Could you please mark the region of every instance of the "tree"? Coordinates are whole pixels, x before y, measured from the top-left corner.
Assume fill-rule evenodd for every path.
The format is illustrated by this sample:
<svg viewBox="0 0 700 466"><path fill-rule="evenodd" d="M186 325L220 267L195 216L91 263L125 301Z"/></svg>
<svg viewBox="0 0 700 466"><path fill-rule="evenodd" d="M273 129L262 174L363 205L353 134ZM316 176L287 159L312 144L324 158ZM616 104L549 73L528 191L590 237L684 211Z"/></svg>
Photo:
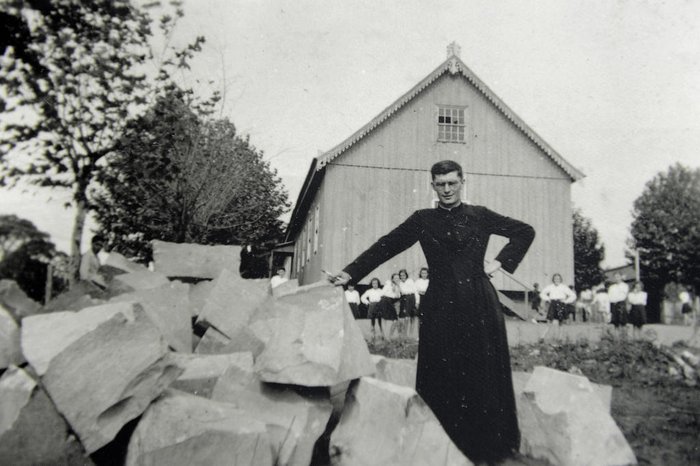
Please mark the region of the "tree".
<svg viewBox="0 0 700 466"><path fill-rule="evenodd" d="M65 287L65 277L61 275L61 269L58 265L62 262L63 253L56 251L55 245L49 240L49 235L37 229L30 221L11 215L2 215L0 219L0 239L3 245L3 253L0 257L0 278L14 280L26 294L36 301L43 301L49 272L48 268L49 264L56 265L51 273L52 289L59 292Z"/></svg>
<svg viewBox="0 0 700 466"><path fill-rule="evenodd" d="M575 288L577 292L597 285L604 281L604 274L600 264L605 256L605 252L604 245L600 242L597 230L592 225L590 220L582 215L579 209L574 209L573 216L574 256L575 282Z"/></svg>
<svg viewBox="0 0 700 466"><path fill-rule="evenodd" d="M0 261L4 258L18 249L23 245L31 241L48 241L50 235L37 229L35 225L30 221L13 215L0 215Z"/></svg>
<svg viewBox="0 0 700 466"><path fill-rule="evenodd" d="M691 169L680 164L674 164L667 171L658 173L652 180L647 183L641 195L635 200L632 213L631 238L628 243L631 249L639 252L640 266L646 281L653 282L659 286L672 281L700 286L700 169Z"/></svg>
<svg viewBox="0 0 700 466"><path fill-rule="evenodd" d="M189 104L187 94L176 89L159 99L150 111L127 127L122 138L120 149L109 161L99 179L102 190L96 199L96 216L102 228L101 232L115 249L145 261L150 257L149 241L153 239L204 244L233 244L274 242L282 236L282 222L278 219L288 207L287 196L276 173L263 158L263 153L250 144L249 138L238 135L234 125L226 119L208 119Z"/></svg>
<svg viewBox="0 0 700 466"><path fill-rule="evenodd" d="M8 0L0 8L0 17L10 25L0 66L0 108L5 114L0 134L0 185L11 184L24 180L40 186L68 188L72 190L72 201L75 212L71 251L76 273L80 254L80 244L86 213L92 208L88 189L103 165L104 158L115 150L125 128L146 106L150 88L144 72L145 65L151 57L148 40L151 35L151 18L142 10L135 7L127 0L36 0L30 1ZM164 65L186 66L186 61L204 40L198 37L194 44L175 54L175 60L165 61ZM172 27L173 18L165 15L159 23L165 33ZM167 81L168 73L161 67L158 76L161 83Z"/></svg>

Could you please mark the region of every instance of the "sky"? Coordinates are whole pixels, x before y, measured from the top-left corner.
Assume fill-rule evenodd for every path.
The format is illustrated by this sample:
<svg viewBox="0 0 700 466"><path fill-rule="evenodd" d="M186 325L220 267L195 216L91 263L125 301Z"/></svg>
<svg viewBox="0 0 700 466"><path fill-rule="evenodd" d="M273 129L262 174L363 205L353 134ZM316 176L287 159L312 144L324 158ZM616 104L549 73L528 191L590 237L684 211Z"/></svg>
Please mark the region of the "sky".
<svg viewBox="0 0 700 466"><path fill-rule="evenodd" d="M458 0L450 1L404 0L369 1L185 0L185 16L179 23L172 43L183 44L202 34L208 41L192 65L192 74L180 77L204 94L215 88L225 95L219 115L229 117L276 168L294 203L312 158L341 142L446 60L446 45L455 40L461 47L461 59L534 130L587 177L572 186L572 201L596 227L606 248L605 267L624 265L625 240L629 237L632 206L647 181L676 162L700 168L700 1L669 1L553 0L523 1ZM67 250L73 216L62 204L71 197L65 193L24 192L0 192L0 214L13 213L33 220L39 228L49 232L60 249Z"/></svg>

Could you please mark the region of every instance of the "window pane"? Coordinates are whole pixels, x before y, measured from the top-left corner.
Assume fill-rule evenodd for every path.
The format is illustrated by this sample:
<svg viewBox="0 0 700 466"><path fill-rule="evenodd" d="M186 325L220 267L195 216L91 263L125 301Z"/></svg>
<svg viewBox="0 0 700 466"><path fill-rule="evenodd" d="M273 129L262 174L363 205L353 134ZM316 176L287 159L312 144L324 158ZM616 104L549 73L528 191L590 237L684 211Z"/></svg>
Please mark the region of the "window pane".
<svg viewBox="0 0 700 466"><path fill-rule="evenodd" d="M452 120L451 122L451 118L450 116L446 116L445 119L445 123L450 124L451 124Z"/></svg>
<svg viewBox="0 0 700 466"><path fill-rule="evenodd" d="M444 120L444 116L439 116L438 121L439 123L443 123L445 122Z"/></svg>

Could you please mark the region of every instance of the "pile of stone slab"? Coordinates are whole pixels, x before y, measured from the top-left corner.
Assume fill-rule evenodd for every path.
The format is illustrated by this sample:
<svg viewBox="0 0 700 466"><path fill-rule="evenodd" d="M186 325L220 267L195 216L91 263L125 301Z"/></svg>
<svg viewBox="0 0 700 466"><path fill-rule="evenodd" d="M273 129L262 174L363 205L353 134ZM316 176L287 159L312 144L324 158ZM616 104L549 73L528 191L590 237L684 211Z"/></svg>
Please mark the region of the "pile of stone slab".
<svg viewBox="0 0 700 466"><path fill-rule="evenodd" d="M243 280L238 273L239 248L230 246L205 246L154 242L155 266L153 272L113 253L107 260L109 283L104 291L84 284L42 307L31 301L12 283L0 283L0 464L89 464L105 462L105 452L119 452L120 458L109 458L109 464L218 465L298 465L321 464L358 465L472 465L452 443L429 408L414 391L415 362L371 356L340 289L324 283L300 287L292 283L272 293L267 280ZM609 390L542 368L530 376L515 377L524 440L523 451L556 464L635 464L634 456L609 416Z"/></svg>

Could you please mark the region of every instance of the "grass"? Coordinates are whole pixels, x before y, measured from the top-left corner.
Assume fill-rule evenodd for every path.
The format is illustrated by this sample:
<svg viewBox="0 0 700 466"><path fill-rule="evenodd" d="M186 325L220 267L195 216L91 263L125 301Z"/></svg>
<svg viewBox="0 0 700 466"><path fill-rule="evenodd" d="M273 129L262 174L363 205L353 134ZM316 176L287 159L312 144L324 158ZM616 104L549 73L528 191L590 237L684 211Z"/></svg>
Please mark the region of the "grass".
<svg viewBox="0 0 700 466"><path fill-rule="evenodd" d="M530 372L536 366L540 365L560 370L583 374L595 383L613 385L613 393L611 413L636 455L640 465L679 465L700 464L700 387L690 385L676 365L668 356L669 351L679 352L685 348L660 348L645 340L614 339L605 335L600 342L592 343L586 340L554 342L542 342L511 348L511 363L513 370ZM417 353L417 341L408 339L368 341L370 352L388 357L414 359Z"/></svg>

